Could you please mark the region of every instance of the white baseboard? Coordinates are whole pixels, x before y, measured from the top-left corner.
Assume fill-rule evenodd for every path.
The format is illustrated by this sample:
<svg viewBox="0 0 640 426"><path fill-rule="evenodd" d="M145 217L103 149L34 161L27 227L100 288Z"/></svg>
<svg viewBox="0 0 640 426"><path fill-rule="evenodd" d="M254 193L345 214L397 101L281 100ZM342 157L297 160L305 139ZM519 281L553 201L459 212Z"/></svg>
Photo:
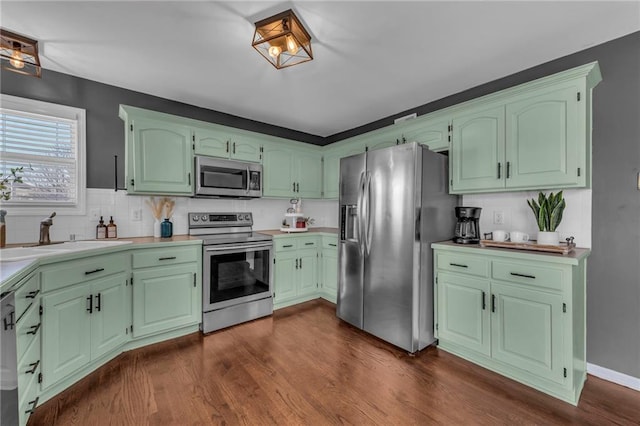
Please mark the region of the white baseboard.
<svg viewBox="0 0 640 426"><path fill-rule="evenodd" d="M632 389L640 392L640 378L638 378L593 364L587 363L587 372L592 375L600 378Z"/></svg>

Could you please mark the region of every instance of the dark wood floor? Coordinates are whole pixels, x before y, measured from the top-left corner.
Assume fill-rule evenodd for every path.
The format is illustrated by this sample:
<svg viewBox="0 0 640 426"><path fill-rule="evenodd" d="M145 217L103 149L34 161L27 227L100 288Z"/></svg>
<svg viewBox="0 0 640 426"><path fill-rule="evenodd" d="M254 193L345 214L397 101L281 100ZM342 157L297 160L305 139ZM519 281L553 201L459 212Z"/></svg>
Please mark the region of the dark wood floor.
<svg viewBox="0 0 640 426"><path fill-rule="evenodd" d="M640 393L590 376L586 384L578 407L562 402L435 348L429 348L413 357L336 319L334 305L320 300L277 311L272 317L244 324L205 336L197 333L123 354L74 386L38 408L29 425L125 425L292 424L355 424L405 425L409 424L504 425L539 424L621 425L640 424Z"/></svg>

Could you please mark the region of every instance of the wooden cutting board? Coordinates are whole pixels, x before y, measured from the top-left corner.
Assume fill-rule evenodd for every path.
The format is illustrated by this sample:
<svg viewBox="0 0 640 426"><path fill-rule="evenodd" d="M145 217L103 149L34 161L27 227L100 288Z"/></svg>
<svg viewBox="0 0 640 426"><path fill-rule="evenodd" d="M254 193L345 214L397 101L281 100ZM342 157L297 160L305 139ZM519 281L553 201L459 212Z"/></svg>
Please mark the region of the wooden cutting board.
<svg viewBox="0 0 640 426"><path fill-rule="evenodd" d="M491 247L512 249L536 251L560 254L565 255L573 251L576 246L576 243L561 243L557 246L551 245L540 245L533 241L519 243L507 241L501 242L490 240L480 240L480 245L483 247Z"/></svg>

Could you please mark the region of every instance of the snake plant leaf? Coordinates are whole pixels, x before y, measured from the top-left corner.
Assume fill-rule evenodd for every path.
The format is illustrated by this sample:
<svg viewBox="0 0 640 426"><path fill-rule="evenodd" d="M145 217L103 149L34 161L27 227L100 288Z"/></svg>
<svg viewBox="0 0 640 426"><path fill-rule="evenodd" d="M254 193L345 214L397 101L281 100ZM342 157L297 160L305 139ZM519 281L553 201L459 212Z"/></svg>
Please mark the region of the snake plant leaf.
<svg viewBox="0 0 640 426"><path fill-rule="evenodd" d="M534 214L539 231L546 231L555 232L562 219L564 210L566 207L566 202L563 197L563 191L559 191L557 194L551 193L547 196L543 193L539 191L538 202L534 198L526 201Z"/></svg>
<svg viewBox="0 0 640 426"><path fill-rule="evenodd" d="M547 202L548 201L544 200L540 207L539 214L537 220L538 227L540 231L545 231L547 227L547 222L546 224L547 218Z"/></svg>
<svg viewBox="0 0 640 426"><path fill-rule="evenodd" d="M550 220L549 229L552 233L556 230L562 219L563 212L565 207L566 207L566 203L564 198L553 210L550 216Z"/></svg>

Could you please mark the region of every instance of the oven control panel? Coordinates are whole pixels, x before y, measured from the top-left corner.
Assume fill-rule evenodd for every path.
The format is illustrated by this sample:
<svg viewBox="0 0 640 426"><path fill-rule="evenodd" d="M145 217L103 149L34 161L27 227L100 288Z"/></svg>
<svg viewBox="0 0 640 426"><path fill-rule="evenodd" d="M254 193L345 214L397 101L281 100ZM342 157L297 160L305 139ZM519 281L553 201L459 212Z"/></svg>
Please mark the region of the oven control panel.
<svg viewBox="0 0 640 426"><path fill-rule="evenodd" d="M188 214L190 228L207 226L205 227L222 227L245 226L253 226L252 213L248 212L242 213L231 213L209 212L196 212Z"/></svg>

